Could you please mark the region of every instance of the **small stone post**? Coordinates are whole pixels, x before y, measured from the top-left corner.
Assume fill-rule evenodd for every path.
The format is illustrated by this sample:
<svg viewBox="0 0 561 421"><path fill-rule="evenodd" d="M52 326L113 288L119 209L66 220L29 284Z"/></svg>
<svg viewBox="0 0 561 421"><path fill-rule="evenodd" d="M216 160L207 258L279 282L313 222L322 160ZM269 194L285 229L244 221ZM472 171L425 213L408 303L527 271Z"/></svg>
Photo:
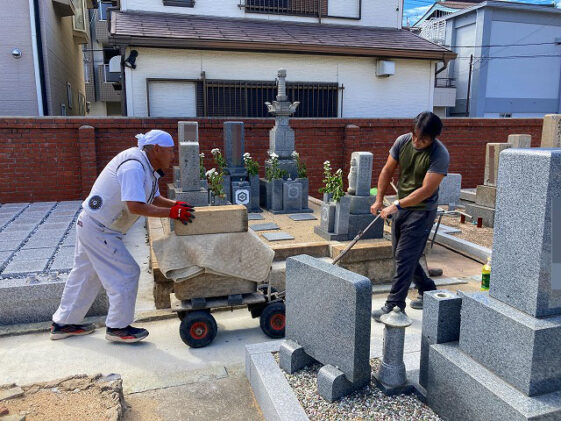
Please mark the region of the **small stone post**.
<svg viewBox="0 0 561 421"><path fill-rule="evenodd" d="M384 332L383 355L383 359L378 371L373 375L378 385L386 395L392 395L404 393L410 393L415 391L414 387L407 382L405 365L403 360L404 348L405 328L412 324L412 320L407 317L397 306L391 312L381 317L381 321L385 324Z"/></svg>

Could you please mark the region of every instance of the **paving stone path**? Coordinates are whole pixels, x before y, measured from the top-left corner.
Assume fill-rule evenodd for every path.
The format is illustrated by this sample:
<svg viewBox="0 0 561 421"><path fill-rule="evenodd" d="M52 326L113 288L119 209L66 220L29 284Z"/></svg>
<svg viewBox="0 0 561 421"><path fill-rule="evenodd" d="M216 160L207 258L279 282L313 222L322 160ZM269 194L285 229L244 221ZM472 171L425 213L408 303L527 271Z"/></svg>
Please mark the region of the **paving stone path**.
<svg viewBox="0 0 561 421"><path fill-rule="evenodd" d="M65 202L48 202L8 204L0 205L0 279L13 278L24 278L31 275L69 272L72 267L76 234L75 223L81 208L81 201L69 201Z"/></svg>

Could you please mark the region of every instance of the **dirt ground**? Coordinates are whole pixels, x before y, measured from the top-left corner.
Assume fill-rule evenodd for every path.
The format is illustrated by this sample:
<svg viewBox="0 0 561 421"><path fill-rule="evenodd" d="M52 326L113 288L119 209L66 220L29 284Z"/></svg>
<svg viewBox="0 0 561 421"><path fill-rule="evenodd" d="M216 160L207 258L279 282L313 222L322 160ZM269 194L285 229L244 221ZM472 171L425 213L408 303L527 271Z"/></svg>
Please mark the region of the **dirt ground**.
<svg viewBox="0 0 561 421"><path fill-rule="evenodd" d="M463 232L454 235L464 240L492 249L494 228L483 227L479 228L467 220L465 224L460 223L460 217L450 216L444 216L441 223L447 226L460 229Z"/></svg>
<svg viewBox="0 0 561 421"><path fill-rule="evenodd" d="M123 407L122 388L120 379L105 381L108 380L100 375L91 377L85 376L77 376L52 382L23 386L24 394L25 395L0 402L0 413L4 412L4 415L14 415L25 416L25 421L58 421L62 420L97 421L116 421L121 419ZM10 386L5 386L1 388L6 390Z"/></svg>

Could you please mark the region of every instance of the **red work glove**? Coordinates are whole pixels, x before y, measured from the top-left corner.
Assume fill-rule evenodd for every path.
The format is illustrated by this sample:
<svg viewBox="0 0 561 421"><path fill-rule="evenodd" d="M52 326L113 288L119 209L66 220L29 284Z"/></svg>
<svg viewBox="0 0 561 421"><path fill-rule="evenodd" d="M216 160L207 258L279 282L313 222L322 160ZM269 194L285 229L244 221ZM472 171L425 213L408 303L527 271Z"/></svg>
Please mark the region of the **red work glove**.
<svg viewBox="0 0 561 421"><path fill-rule="evenodd" d="M187 210L191 211L194 211L194 206L186 202L181 201L177 201L176 200L175 205L179 205L183 206L190 209Z"/></svg>
<svg viewBox="0 0 561 421"><path fill-rule="evenodd" d="M180 204L176 204L170 209L169 218L179 220L185 225L193 220L196 217L192 213L192 209Z"/></svg>

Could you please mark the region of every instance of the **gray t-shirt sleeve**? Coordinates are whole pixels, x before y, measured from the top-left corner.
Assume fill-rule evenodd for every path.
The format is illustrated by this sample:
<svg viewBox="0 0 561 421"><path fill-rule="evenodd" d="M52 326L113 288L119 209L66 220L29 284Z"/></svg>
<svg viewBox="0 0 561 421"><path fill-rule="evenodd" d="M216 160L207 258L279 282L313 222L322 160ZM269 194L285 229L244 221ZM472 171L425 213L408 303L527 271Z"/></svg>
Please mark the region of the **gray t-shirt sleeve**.
<svg viewBox="0 0 561 421"><path fill-rule="evenodd" d="M434 146L436 146L431 156L430 165L427 173L435 173L445 175L447 175L449 166L450 159L448 150L444 146L441 142L437 140L438 143Z"/></svg>
<svg viewBox="0 0 561 421"><path fill-rule="evenodd" d="M411 134L404 134L406 135L399 136L394 143L390 150L390 156L397 161L399 161L399 157L401 149L411 138Z"/></svg>

